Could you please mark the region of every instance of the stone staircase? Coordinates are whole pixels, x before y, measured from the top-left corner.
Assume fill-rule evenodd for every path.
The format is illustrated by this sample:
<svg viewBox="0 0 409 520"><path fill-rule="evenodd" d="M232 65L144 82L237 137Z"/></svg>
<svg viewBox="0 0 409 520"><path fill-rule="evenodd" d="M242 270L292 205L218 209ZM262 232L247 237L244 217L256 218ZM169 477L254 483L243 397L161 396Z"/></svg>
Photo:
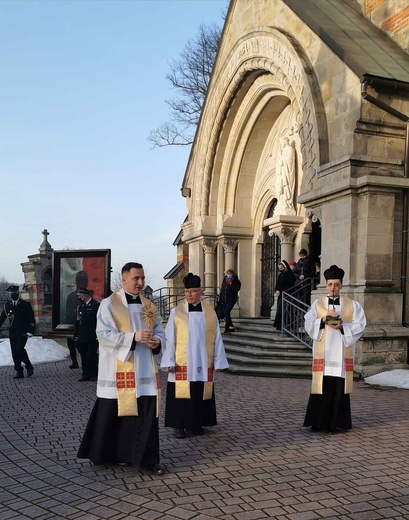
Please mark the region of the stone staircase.
<svg viewBox="0 0 409 520"><path fill-rule="evenodd" d="M283 336L274 328L270 319L262 318L234 318L235 332L222 335L229 364L229 371L233 373L248 375L274 377L311 378L312 353L310 349L289 336ZM223 331L223 323L220 327Z"/></svg>

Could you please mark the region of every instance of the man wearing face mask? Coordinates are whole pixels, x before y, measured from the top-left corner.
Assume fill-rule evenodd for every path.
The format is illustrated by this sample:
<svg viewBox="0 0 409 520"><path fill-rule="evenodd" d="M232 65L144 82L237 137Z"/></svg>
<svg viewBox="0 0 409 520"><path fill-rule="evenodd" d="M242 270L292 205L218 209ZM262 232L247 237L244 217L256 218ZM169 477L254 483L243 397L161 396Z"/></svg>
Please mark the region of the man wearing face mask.
<svg viewBox="0 0 409 520"><path fill-rule="evenodd" d="M35 327L35 320L32 307L29 302L20 299L19 287L16 285L12 285L5 291L9 293L11 300L5 303L3 310L0 316L0 327L8 318L10 326L9 331L9 336L13 360L16 374L12 379L17 379L24 378L24 372L22 364L24 364L27 372L27 377L33 376L34 368L29 358L25 348L28 338L33 335Z"/></svg>

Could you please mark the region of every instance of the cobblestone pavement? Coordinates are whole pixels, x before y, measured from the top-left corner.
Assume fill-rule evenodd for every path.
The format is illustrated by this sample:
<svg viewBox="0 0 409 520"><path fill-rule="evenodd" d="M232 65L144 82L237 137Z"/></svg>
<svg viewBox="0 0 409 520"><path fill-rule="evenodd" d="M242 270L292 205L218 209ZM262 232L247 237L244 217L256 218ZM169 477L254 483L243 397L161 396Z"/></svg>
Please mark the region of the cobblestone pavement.
<svg viewBox="0 0 409 520"><path fill-rule="evenodd" d="M37 365L32 379L12 380L14 372L11 367L0 367L0 519L136 519L191 520L229 519L246 520L273 518L278 520L343 519L409 519L409 394L407 390L374 388L362 382L356 383L352 400L354 430L333 436L312 432L302 426L310 385L308 380L257 378L216 373L216 390L219 424L205 436L180 440L174 439L172 431L161 426L161 461L171 472L164 476L146 476L137 467L93 466L87 461L76 459L76 452L95 398L95 383L78 383L79 370L68 370L68 361Z"/></svg>

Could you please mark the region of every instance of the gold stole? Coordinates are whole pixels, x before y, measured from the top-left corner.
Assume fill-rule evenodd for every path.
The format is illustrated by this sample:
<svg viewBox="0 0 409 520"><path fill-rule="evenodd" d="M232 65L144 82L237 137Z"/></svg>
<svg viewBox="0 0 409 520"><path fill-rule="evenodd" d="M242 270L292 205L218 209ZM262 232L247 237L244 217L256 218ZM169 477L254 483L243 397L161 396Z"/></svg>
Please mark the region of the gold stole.
<svg viewBox="0 0 409 520"><path fill-rule="evenodd" d="M312 383L311 394L322 394L323 375L324 367L324 359L326 332L326 327L324 327L321 338L320 340L315 342L314 351L314 355L312 373ZM352 393L353 381L353 368L354 364L353 355L353 345L345 347L344 355L345 373L345 388L344 393L348 394ZM352 301L350 298L343 296L343 304L341 310L341 317L344 323L351 323L353 319L353 306ZM316 309L317 317L321 319L327 315L328 311L325 304L326 302L326 297L322 297L317 302Z"/></svg>
<svg viewBox="0 0 409 520"><path fill-rule="evenodd" d="M175 332L175 397L189 399L190 397L190 383L187 379L187 352L188 330L188 314L185 301L176 307L174 318ZM201 303L204 314L206 334L205 340L208 363L208 381L204 383L203 400L211 399L213 391L214 359L214 342L216 327L216 316L212 308L202 300Z"/></svg>
<svg viewBox="0 0 409 520"><path fill-rule="evenodd" d="M116 360L116 383L118 402L118 416L137 416L138 412L136 392L135 370L134 363L134 352L132 351L127 361L123 362ZM110 296L113 318L119 332L131 332L131 327L128 307L123 304L121 297L121 293L117 291ZM156 379L157 395L157 417L159 416L161 392L160 387L160 380L157 365L152 354L152 363ZM151 301L141 296L141 300L144 306Z"/></svg>

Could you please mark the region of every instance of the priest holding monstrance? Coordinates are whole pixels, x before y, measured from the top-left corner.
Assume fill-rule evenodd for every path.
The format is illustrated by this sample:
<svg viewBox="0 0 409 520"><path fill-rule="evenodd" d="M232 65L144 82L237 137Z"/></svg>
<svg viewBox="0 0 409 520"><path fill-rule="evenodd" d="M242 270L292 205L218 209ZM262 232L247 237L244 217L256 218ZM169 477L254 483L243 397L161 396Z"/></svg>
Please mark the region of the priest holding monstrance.
<svg viewBox="0 0 409 520"><path fill-rule="evenodd" d="M310 426L313 431L325 431L331 434L352 428L350 404L350 394L352 393L355 344L363 334L366 324L366 318L362 307L358 302L340 294L344 275L344 270L333 264L329 269L324 271L328 295L320 298L314 302L305 316L305 330L314 341L313 350L312 389L303 426Z"/></svg>
<svg viewBox="0 0 409 520"><path fill-rule="evenodd" d="M155 357L165 345L165 335L162 325L162 320L156 307L141 294L145 284L145 277L142 265L131 261L122 268L122 280L123 288L101 302L97 317L97 334L99 342L99 361L97 391L97 400L91 413L78 453L78 458L89 458L95 465L108 464L116 464L138 466L150 473L160 475L167 471L159 465L159 441L158 418L160 407L160 381Z"/></svg>

